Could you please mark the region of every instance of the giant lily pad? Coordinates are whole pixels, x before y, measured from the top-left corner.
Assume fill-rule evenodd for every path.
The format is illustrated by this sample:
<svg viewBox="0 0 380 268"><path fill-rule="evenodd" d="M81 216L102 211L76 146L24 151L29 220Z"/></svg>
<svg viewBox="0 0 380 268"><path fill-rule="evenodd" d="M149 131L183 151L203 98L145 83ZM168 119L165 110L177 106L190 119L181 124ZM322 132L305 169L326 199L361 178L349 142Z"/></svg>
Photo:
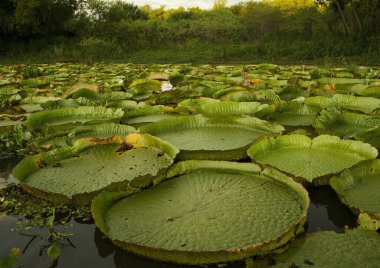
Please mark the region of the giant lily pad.
<svg viewBox="0 0 380 268"><path fill-rule="evenodd" d="M272 137L264 139L251 146L248 151L248 155L255 160L262 163L271 165L281 170L299 177L311 183L316 178L326 175L336 173L350 167L363 160L376 158L378 153L377 149L359 141L347 140L342 140L335 136L323 135L317 137L313 139L303 135L293 134L295 135L286 135L275 138Z"/></svg>
<svg viewBox="0 0 380 268"><path fill-rule="evenodd" d="M168 180L148 190L132 195L128 192L104 193L95 198L92 204L92 212L97 225L113 242L131 252L158 260L180 263L197 264L220 262L242 259L254 255L265 254L285 244L303 229L309 202L308 194L302 186L280 172L269 169L262 170L254 164L210 161L193 161L179 162L169 170Z"/></svg>
<svg viewBox="0 0 380 268"><path fill-rule="evenodd" d="M342 267L378 267L380 259L380 236L376 231L356 230L349 230L344 233L337 233L330 231L318 232L307 237L298 240L291 244L289 249L283 253L278 255L273 255L266 260L255 263L255 267L319 267L323 268L327 267L331 268Z"/></svg>
<svg viewBox="0 0 380 268"><path fill-rule="evenodd" d="M330 183L332 187L337 193L343 202L346 204L357 214L365 213L372 218L371 224L374 225L377 221L377 228L380 228L380 196L379 192L380 188L380 159L366 161L360 163L354 167L345 171L338 177L333 177Z"/></svg>
<svg viewBox="0 0 380 268"><path fill-rule="evenodd" d="M350 112L344 112L336 108L328 108L330 109L323 110L313 123L313 126L320 131L335 134L340 134L346 137L351 137L357 134L370 129L376 126L380 125L380 117L354 113Z"/></svg>
<svg viewBox="0 0 380 268"><path fill-rule="evenodd" d="M212 102L204 104L200 107L200 113L208 115L253 115L269 106L266 104L262 104L259 102L242 102L224 101L219 102Z"/></svg>
<svg viewBox="0 0 380 268"><path fill-rule="evenodd" d="M78 140L73 146L64 147L34 156L27 157L18 164L13 171L13 176L21 182L21 186L31 193L54 202L79 203L88 203L95 194L104 189L122 189L130 187L144 187L152 183L152 178L165 170L172 162L178 151L175 147L150 135L130 134L123 143L119 142L120 137L107 140L87 139Z"/></svg>
<svg viewBox="0 0 380 268"><path fill-rule="evenodd" d="M32 143L38 147L63 146L74 142L79 139L84 138L92 138L107 139L112 137L116 135L123 136L132 133L137 132L135 128L131 126L119 124L111 123L104 123L100 124L94 124L82 125L75 128L64 131L56 132L49 134L45 136L35 138Z"/></svg>
<svg viewBox="0 0 380 268"><path fill-rule="evenodd" d="M371 97L360 97L349 95L337 94L330 98L322 97L324 96L309 97L305 99L304 103L308 104L308 105L320 108L326 108L334 106L339 107L350 110L358 111L369 114L372 113L380 108L380 99L375 98Z"/></svg>
<svg viewBox="0 0 380 268"><path fill-rule="evenodd" d="M279 125L265 121L252 117L230 117L226 116L222 118L214 116L194 115L196 116L184 116L166 119L140 127L141 132L151 134L169 142L177 147L181 150L179 157L182 159L205 159L228 160L233 160L242 158L246 156L246 150L251 143L256 139L262 136L277 133L283 132L283 127Z"/></svg>
<svg viewBox="0 0 380 268"><path fill-rule="evenodd" d="M380 138L379 140L380 134L380 125L378 125L374 127L358 133L354 136L355 138L364 142L369 143L373 146L379 149L380 147Z"/></svg>
<svg viewBox="0 0 380 268"><path fill-rule="evenodd" d="M278 123L283 125L294 126L298 126L311 125L313 122L318 111L318 109L309 106L305 104L294 101L290 101L282 104L277 108L275 112L269 115L268 118Z"/></svg>
<svg viewBox="0 0 380 268"><path fill-rule="evenodd" d="M160 121L161 120L167 118L178 116L175 112L173 108L171 107L161 105L153 106L147 106L149 105L133 110L125 112L123 117L122 119L122 123L129 124L143 124Z"/></svg>
<svg viewBox="0 0 380 268"><path fill-rule="evenodd" d="M124 112L120 109L115 110L110 108L101 107L101 106L96 107L92 107L82 106L84 107L72 108L64 108L52 110L48 110L35 113L30 115L26 123L33 128L40 128L46 126L53 126L66 124L73 123L98 122L113 121L118 121L123 116Z"/></svg>

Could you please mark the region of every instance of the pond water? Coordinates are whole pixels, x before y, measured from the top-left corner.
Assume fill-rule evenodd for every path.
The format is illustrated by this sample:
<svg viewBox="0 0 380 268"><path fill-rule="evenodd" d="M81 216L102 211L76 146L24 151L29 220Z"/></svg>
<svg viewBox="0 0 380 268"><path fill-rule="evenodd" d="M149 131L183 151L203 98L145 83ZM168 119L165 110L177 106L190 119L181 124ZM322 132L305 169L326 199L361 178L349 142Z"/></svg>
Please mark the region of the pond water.
<svg viewBox="0 0 380 268"><path fill-rule="evenodd" d="M62 251L58 261L52 263L48 257L46 251L50 245L48 229L35 228L21 232L11 230L17 221L16 217L9 216L0 214L0 258L7 256L12 248L16 247L21 249L22 253L19 264L24 268L65 267L69 267L73 268L80 267L105 268L103 267L134 268L179 268L184 266L155 262L126 252L117 248L106 238L102 234L96 226L92 223L87 223L79 222L72 218L71 222L72 226L59 226L55 228L55 231L75 234L60 245ZM342 204L333 190L329 187L318 187L309 190L311 202L308 214L308 221L306 227L306 231L310 233L320 230L330 230L341 231L345 226L354 227L357 219L346 206ZM8 178L12 169L20 159L18 158L0 160L0 188L4 187L9 183ZM243 262L238 262L226 266L229 268L242 268L246 266Z"/></svg>

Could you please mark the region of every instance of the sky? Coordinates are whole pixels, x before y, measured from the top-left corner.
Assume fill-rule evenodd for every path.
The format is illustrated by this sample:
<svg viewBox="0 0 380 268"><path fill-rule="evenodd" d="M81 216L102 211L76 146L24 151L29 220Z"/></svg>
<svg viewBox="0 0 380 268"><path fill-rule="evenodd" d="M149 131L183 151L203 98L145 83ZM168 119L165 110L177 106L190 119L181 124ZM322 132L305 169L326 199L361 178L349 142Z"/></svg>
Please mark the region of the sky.
<svg viewBox="0 0 380 268"><path fill-rule="evenodd" d="M128 1L140 6L147 4L149 4L151 7L156 8L160 7L161 5L165 5L166 9L174 8L178 8L180 6L187 8L188 7L193 7L197 6L203 9L209 9L213 7L214 0L191 0L193 1L185 0L134 0L130 0L132 1ZM226 5L232 5L241 2L243 2L243 0L228 0Z"/></svg>

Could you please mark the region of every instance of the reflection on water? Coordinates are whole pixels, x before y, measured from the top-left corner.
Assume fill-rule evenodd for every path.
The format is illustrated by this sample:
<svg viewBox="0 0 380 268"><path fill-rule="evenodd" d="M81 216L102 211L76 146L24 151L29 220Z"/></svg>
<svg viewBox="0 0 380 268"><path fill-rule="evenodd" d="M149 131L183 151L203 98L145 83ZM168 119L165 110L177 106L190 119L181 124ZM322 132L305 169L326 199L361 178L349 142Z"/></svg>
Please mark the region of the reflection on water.
<svg viewBox="0 0 380 268"><path fill-rule="evenodd" d="M327 186L322 187L309 189L309 193L311 201L310 207L308 213L307 232L311 233L320 230L333 230L338 231L342 230L345 226L352 227L356 226L357 217L352 213L350 209L343 204L338 197L334 190Z"/></svg>
<svg viewBox="0 0 380 268"><path fill-rule="evenodd" d="M60 232L66 232L75 234L61 245L62 251L57 263L51 266L51 262L46 253L49 245L49 233L47 229L42 229L36 228L23 232L29 235L37 234L41 235L34 238L30 236L21 235L20 233L11 231L17 221L17 218L0 214L0 258L7 256L12 248L16 247L20 248L23 253L20 262L24 268L42 268L53 267L64 268L68 267L77 268L83 268L87 267L96 268L106 268L110 267L125 268L173 268L190 267L185 266L162 263L149 260L126 252L113 245L101 232L93 223L88 224L71 219L72 227L64 226L59 226L55 229ZM309 189L311 204L308 213L308 219L306 230L310 233L319 230L341 230L345 226L355 227L356 223L356 218L347 207L342 204L333 190L329 186ZM10 160L0 160L0 185L5 182L14 165L20 160L18 159L12 159ZM241 268L245 267L243 261L226 266L229 268Z"/></svg>
<svg viewBox="0 0 380 268"><path fill-rule="evenodd" d="M22 158L18 157L12 157L14 158L0 159L0 190L3 186L4 188L8 182L8 178L13 168Z"/></svg>

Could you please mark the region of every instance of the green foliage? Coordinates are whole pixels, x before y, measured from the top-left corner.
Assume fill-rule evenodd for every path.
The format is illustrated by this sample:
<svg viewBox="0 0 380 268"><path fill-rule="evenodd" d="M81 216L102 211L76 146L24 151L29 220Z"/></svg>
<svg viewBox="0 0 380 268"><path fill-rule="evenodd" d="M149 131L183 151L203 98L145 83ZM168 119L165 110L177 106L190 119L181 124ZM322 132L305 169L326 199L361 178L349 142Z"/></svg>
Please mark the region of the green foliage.
<svg viewBox="0 0 380 268"><path fill-rule="evenodd" d="M105 192L99 195L92 204L92 209L96 223L117 244L137 254L158 260L186 264L200 264L215 263L242 259L254 255L264 254L286 243L302 230L309 204L309 200L306 190L290 178L276 171L268 169L261 170L258 166L247 163L235 163L220 161L193 161L180 162L169 171L167 180L150 189L131 195L127 192Z"/></svg>
<svg viewBox="0 0 380 268"><path fill-rule="evenodd" d="M176 9L152 8L148 6L141 7L122 1L86 0L26 0L18 1L4 0L0 6L0 54L4 60L13 62L28 59L32 61L66 61L77 60L96 61L100 60L159 61L208 61L212 60L251 61L317 61L322 62L331 59L352 67L352 62L379 63L379 31L377 15L380 9L379 0L347 1L340 1L342 12L338 12L335 1L319 1L323 5L317 5L310 0L304 1L252 1L240 3L228 8L225 1L215 1L213 10L202 10L198 8L187 9L180 7ZM31 71L30 78L39 74ZM318 72L314 71L311 75L318 77Z"/></svg>
<svg viewBox="0 0 380 268"><path fill-rule="evenodd" d="M19 258L21 254L21 250L18 248L12 248L11 252L10 252L9 256L0 259L0 267L3 268L11 268L15 266L13 265L17 263Z"/></svg>
<svg viewBox="0 0 380 268"><path fill-rule="evenodd" d="M51 260L54 261L58 258L61 252L61 249L54 243L48 248L47 253L48 255Z"/></svg>
<svg viewBox="0 0 380 268"><path fill-rule="evenodd" d="M27 131L22 125L18 124L19 125L15 125L11 131L2 132L0 128L0 158L12 153L21 154L25 153L27 149L26 150L27 143L31 140L32 136L31 132Z"/></svg>

